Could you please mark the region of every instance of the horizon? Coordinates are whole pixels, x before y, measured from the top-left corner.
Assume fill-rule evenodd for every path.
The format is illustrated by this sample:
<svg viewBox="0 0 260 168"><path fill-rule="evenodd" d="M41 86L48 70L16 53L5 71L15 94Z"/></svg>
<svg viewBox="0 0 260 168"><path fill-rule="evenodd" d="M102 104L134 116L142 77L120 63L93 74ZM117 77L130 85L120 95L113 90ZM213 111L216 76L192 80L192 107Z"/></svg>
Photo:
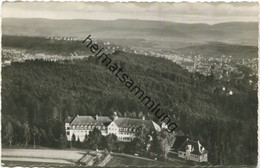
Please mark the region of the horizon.
<svg viewBox="0 0 260 168"><path fill-rule="evenodd" d="M42 18L60 20L84 19L99 20L134 19L160 21L164 21L182 23L198 23L215 24L225 22L258 22L258 3L251 2L217 3L210 2L198 3L189 3L185 2L171 3L158 3L154 2L150 3L132 2L127 3L119 2L114 3L104 2L62 2L64 3L57 2L4 2L2 9L2 18Z"/></svg>
<svg viewBox="0 0 260 168"><path fill-rule="evenodd" d="M51 18L47 18L41 17L43 18L35 17L28 18L14 17L4 17L1 19L38 19L53 20L68 21L77 20L94 21L116 21L123 20L136 21L140 21L157 22L167 22L171 23L186 24L198 24L211 25L215 25L225 23L258 23L258 21L228 21L213 23L194 22L193 23L181 22L170 21L158 20L141 19L129 19L121 18L108 20L96 19L65 19Z"/></svg>

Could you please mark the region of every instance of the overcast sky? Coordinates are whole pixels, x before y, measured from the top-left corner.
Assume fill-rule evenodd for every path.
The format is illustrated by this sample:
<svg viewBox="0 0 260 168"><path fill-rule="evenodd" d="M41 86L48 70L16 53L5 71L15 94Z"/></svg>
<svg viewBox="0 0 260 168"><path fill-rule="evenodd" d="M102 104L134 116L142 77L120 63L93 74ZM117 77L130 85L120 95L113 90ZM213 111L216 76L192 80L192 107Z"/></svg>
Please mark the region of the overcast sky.
<svg viewBox="0 0 260 168"><path fill-rule="evenodd" d="M103 20L126 19L160 20L177 22L194 23L207 23L211 24L220 22L239 21L258 21L258 3L182 3L107 3L97 2L93 3L89 2L4 2L2 10L2 17L36 18L66 19L94 19Z"/></svg>

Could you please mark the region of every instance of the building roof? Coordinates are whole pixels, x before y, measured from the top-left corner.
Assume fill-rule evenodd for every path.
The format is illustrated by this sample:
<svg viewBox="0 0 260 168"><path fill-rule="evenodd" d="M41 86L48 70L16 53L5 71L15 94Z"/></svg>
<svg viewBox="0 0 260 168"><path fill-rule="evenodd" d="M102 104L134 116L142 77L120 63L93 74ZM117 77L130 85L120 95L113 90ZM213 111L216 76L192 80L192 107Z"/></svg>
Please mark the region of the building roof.
<svg viewBox="0 0 260 168"><path fill-rule="evenodd" d="M112 119L109 118L111 117L102 116L98 116L97 119L93 116L79 116L75 117L73 121L71 123L72 127L74 124L75 126L78 125L90 125L103 126L108 124L113 121L112 120Z"/></svg>
<svg viewBox="0 0 260 168"><path fill-rule="evenodd" d="M187 139L189 137L185 136L176 136L176 138L172 147L172 150L178 150L183 144Z"/></svg>
<svg viewBox="0 0 260 168"><path fill-rule="evenodd" d="M71 126L86 125L104 126L108 126L113 120L113 118L112 117L104 116L97 116L99 117L91 116L78 116L74 118L75 119L71 122ZM146 127L148 127L153 128L157 130L161 128L155 123L151 120L144 120L140 119L128 118L118 117L118 118L114 120L114 121L118 127L128 127L126 128L134 127L136 128L142 125L143 125Z"/></svg>
<svg viewBox="0 0 260 168"><path fill-rule="evenodd" d="M119 117L116 121L115 119L115 123L116 123L118 127L137 127L141 125L145 125L147 127L153 127L152 121L150 120L144 120L140 119L128 118Z"/></svg>
<svg viewBox="0 0 260 168"><path fill-rule="evenodd" d="M202 152L199 151L199 141L188 140L188 138L181 146L178 150L179 151L184 151L185 153L187 145L191 145L194 149L191 153L191 154L200 155L208 152L206 151L208 150L205 150Z"/></svg>

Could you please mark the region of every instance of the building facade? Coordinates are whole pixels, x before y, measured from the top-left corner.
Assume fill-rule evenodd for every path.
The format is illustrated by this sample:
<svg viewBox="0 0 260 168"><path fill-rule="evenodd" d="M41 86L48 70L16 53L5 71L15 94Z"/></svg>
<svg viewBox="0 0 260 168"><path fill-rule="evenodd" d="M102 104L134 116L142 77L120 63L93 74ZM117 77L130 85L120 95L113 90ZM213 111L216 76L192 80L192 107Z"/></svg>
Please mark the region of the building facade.
<svg viewBox="0 0 260 168"><path fill-rule="evenodd" d="M208 160L208 151L201 145L199 141L194 141L187 139L181 146L178 150L178 157L183 158L187 160L191 160L197 162L207 162Z"/></svg>
<svg viewBox="0 0 260 168"><path fill-rule="evenodd" d="M113 114L115 115L109 116L97 116L99 115L93 116L79 116L79 115L74 118L68 117L68 118L65 123L65 127L67 139L67 140L71 142L73 134L74 134L77 141L78 139L82 142L83 142L86 134L88 135L90 131L92 131L95 127L99 129L101 132L103 136L107 136L109 134L115 134L118 138L119 141L128 142L132 141L135 137L137 130L137 128L143 125L144 126L151 129L156 131L160 131L161 129L159 125L152 121L151 120L139 119L128 118L118 117L116 113Z"/></svg>

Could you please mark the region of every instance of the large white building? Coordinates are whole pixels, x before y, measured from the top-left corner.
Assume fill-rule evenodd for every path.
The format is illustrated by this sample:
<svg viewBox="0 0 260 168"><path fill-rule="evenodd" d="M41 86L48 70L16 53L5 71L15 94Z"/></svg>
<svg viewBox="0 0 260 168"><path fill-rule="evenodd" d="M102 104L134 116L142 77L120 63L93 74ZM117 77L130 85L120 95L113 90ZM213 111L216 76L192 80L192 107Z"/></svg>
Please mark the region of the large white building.
<svg viewBox="0 0 260 168"><path fill-rule="evenodd" d="M67 138L68 141L71 141L73 134L74 134L77 141L78 139L82 142L84 141L85 135L92 131L95 127L99 129L104 136L108 135L109 134L115 134L118 138L119 141L129 142L133 140L134 139L136 134L137 128L143 125L148 128L150 128L154 130L159 131L161 130L160 126L158 125L154 122L150 120L140 119L118 117L116 113L114 113L114 115L110 117L108 116L79 116L79 115L74 118L68 117L68 118L65 123L65 126Z"/></svg>

